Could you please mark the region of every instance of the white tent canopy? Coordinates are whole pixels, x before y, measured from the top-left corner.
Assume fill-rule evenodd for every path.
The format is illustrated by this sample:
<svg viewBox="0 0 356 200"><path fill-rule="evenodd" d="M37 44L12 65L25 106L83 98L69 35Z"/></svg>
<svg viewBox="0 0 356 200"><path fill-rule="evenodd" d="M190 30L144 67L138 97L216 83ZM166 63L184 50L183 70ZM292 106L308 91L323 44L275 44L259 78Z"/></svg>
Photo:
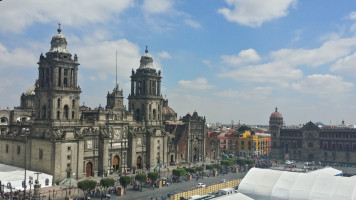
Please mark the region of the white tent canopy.
<svg viewBox="0 0 356 200"><path fill-rule="evenodd" d="M0 164L0 180L5 192L10 192L11 190L9 186L11 185L12 190L23 190L22 182L24 181L25 175L25 170L22 168L20 168L3 164ZM41 185L41 187L47 187L52 186L52 176L48 174L42 173L38 175L39 181ZM33 185L37 177L37 175L35 171L26 170L26 179L27 189L30 189L29 184L30 177L34 178L33 179ZM46 186L46 179L48 179L47 182L48 183Z"/></svg>
<svg viewBox="0 0 356 200"><path fill-rule="evenodd" d="M266 169L252 168L243 179L239 186L239 192L240 192L254 199L265 200L280 200L284 199L297 200L335 200L339 199L341 200L356 199L356 179L347 177L336 176L325 173L301 173Z"/></svg>
<svg viewBox="0 0 356 200"><path fill-rule="evenodd" d="M315 173L320 174L320 173L329 175L338 176L342 176L343 172L340 170L330 167L326 167L315 171L308 172L311 173Z"/></svg>
<svg viewBox="0 0 356 200"><path fill-rule="evenodd" d="M255 200L241 193L236 193L231 195L226 195L215 198L213 199L218 200Z"/></svg>

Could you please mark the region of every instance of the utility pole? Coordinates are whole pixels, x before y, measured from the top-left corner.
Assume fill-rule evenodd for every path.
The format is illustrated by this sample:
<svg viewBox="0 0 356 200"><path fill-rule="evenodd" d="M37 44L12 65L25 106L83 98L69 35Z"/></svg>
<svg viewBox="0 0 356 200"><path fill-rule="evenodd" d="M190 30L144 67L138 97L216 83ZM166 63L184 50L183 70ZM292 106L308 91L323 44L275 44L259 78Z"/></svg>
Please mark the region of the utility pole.
<svg viewBox="0 0 356 200"><path fill-rule="evenodd" d="M27 151L28 135L27 137L29 130L28 128L23 128L25 135L25 150L24 155L25 153L24 172L25 170L24 175L24 180L23 184L24 190L24 200L26 200L26 179L27 163Z"/></svg>

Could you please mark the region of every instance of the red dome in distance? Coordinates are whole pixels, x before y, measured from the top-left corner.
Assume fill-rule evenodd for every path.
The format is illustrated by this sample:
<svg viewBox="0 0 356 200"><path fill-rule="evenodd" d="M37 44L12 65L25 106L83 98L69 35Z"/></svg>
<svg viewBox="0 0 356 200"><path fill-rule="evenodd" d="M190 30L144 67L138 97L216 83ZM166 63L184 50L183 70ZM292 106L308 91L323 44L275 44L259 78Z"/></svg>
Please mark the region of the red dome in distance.
<svg viewBox="0 0 356 200"><path fill-rule="evenodd" d="M270 118L278 119L282 119L283 118L282 114L277 111L277 106L275 109L275 113L274 111L270 116Z"/></svg>

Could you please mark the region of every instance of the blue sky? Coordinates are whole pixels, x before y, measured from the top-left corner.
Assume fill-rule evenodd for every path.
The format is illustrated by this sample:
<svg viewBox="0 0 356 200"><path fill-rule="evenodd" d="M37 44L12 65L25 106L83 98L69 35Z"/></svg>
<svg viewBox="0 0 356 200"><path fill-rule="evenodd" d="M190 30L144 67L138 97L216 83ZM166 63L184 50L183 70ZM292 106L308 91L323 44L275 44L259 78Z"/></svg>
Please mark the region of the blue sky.
<svg viewBox="0 0 356 200"><path fill-rule="evenodd" d="M276 106L282 114L287 125L303 124L309 121L338 124L343 120L348 124L356 124L356 80L356 1L348 0L193 0L113 0L89 1L51 0L50 2L38 0L2 0L0 4L0 109L11 108L20 104L20 95L33 85L37 77L37 63L40 54L49 51L51 38L56 32L58 21L62 24L62 32L67 38L69 52L79 56L79 84L82 89L81 102L92 107L105 104L105 95L115 87L115 52L118 51L118 80L126 98L130 91L130 70L139 68L139 61L147 44L149 52L153 57L155 67L162 70L162 94L169 99L169 104L180 116L197 111L199 115L205 116L208 122L235 123L239 122L247 124L268 124L269 117Z"/></svg>

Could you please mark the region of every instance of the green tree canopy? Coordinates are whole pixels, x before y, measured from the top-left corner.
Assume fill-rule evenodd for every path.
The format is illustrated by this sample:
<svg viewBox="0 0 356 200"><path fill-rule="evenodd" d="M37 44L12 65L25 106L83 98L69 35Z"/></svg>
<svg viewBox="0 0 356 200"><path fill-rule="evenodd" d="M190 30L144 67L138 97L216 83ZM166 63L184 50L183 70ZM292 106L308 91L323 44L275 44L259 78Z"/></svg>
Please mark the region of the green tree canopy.
<svg viewBox="0 0 356 200"><path fill-rule="evenodd" d="M204 168L202 167L196 167L196 170L200 172L204 170Z"/></svg>
<svg viewBox="0 0 356 200"><path fill-rule="evenodd" d="M251 128L245 125L242 125L237 131L240 133L244 133L246 131L251 131Z"/></svg>
<svg viewBox="0 0 356 200"><path fill-rule="evenodd" d="M174 173L172 174L178 177L185 176L186 174L186 170L184 169L173 169L172 173Z"/></svg>
<svg viewBox="0 0 356 200"><path fill-rule="evenodd" d="M242 159L238 158L237 160L236 158L236 163L240 165L245 165L246 163L246 159Z"/></svg>
<svg viewBox="0 0 356 200"><path fill-rule="evenodd" d="M132 179L128 176L121 176L119 180L119 181L122 187L123 186L126 190L127 185L130 184L131 180Z"/></svg>
<svg viewBox="0 0 356 200"><path fill-rule="evenodd" d="M111 178L105 178L100 180L100 184L102 188L102 191L106 193L105 194L107 193L108 189L114 186L115 184L115 179Z"/></svg>
<svg viewBox="0 0 356 200"><path fill-rule="evenodd" d="M249 165L254 163L254 161L249 159L247 159L246 161L246 165L247 163Z"/></svg>
<svg viewBox="0 0 356 200"><path fill-rule="evenodd" d="M141 182L145 182L147 178L145 174L138 174L135 176L135 180Z"/></svg>
<svg viewBox="0 0 356 200"><path fill-rule="evenodd" d="M194 168L186 168L185 171L191 174L196 173L197 170Z"/></svg>
<svg viewBox="0 0 356 200"><path fill-rule="evenodd" d="M221 159L220 164L226 167L231 166L234 164L232 160L222 160Z"/></svg>
<svg viewBox="0 0 356 200"><path fill-rule="evenodd" d="M158 173L156 172L149 172L148 174L148 178L150 178L154 183L158 178Z"/></svg>
<svg viewBox="0 0 356 200"><path fill-rule="evenodd" d="M213 168L217 169L221 169L223 167L219 164L213 164Z"/></svg>
<svg viewBox="0 0 356 200"><path fill-rule="evenodd" d="M82 190L85 196L86 198L90 190L96 189L95 188L97 184L97 182L93 180L84 180L82 181L77 182L77 187L81 190Z"/></svg>
<svg viewBox="0 0 356 200"><path fill-rule="evenodd" d="M206 169L209 170L213 170L214 166L213 168L213 165L206 165Z"/></svg>

